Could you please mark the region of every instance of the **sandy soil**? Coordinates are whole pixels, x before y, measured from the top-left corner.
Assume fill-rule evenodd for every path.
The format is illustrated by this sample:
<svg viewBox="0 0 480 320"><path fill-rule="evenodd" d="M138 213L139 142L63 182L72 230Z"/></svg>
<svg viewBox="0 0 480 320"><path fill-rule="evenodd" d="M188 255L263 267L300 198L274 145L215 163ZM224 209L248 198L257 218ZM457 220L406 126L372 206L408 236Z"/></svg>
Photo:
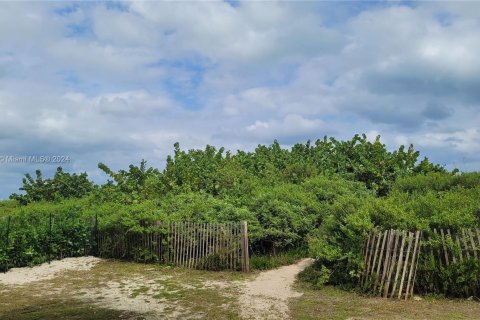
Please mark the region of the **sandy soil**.
<svg viewBox="0 0 480 320"><path fill-rule="evenodd" d="M60 272L72 270L84 271L89 270L96 264L102 260L95 257L87 256L86 257L68 258L61 260L57 260L29 268L15 268L11 269L6 273L0 273L0 283L6 285L23 285L33 282L46 280L54 278Z"/></svg>
<svg viewBox="0 0 480 320"><path fill-rule="evenodd" d="M168 291L173 294L172 288L163 287L162 282L172 276L157 277L153 280L139 275L132 277L106 281L94 288L68 289L68 294L77 299L92 302L103 307L123 311L131 311L141 313L145 319L189 319L203 317L200 315L191 313L175 301L154 297L155 293ZM254 280L246 281L217 281L207 280L202 283L200 288L214 288L225 292L223 294L235 294L234 298L240 293L238 304L243 319L289 319L288 299L302 295L292 289L297 274L312 263L312 259L304 259L296 264L260 273ZM76 258L68 258L58 261L54 261L30 268L15 268L4 274L0 274L0 284L9 286L24 285L57 277L64 271L88 271L103 259L93 257L80 257ZM201 290L189 284L182 284L183 289ZM229 289L235 289L230 293L228 293ZM42 284L48 286L48 281ZM62 291L62 287L56 290Z"/></svg>
<svg viewBox="0 0 480 320"><path fill-rule="evenodd" d="M79 298L88 301L92 301L98 305L114 310L127 311L131 311L143 314L143 319L149 320L164 319L181 319L182 315L185 311L175 303L163 299L151 298L155 291L163 289L155 281L140 277L125 279L118 281L110 281L104 284L100 287L96 289L81 290ZM147 288L140 293L132 294L141 287ZM156 279L161 281L161 278Z"/></svg>
<svg viewBox="0 0 480 320"><path fill-rule="evenodd" d="M241 312L242 317L246 319L289 319L288 299L301 296L301 294L293 290L292 286L296 278L295 276L314 261L311 259L304 259L296 264L282 267L273 270L262 272L252 281L246 283L244 290L239 300L240 304Z"/></svg>

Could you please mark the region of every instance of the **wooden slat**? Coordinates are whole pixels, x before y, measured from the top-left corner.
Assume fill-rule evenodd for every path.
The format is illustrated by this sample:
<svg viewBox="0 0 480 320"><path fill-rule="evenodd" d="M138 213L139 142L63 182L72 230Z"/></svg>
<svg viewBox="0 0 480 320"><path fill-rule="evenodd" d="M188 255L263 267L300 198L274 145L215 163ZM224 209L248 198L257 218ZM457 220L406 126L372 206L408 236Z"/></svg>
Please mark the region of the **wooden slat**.
<svg viewBox="0 0 480 320"><path fill-rule="evenodd" d="M366 281L368 270L370 263L371 253L371 249L370 249L375 236L372 230L369 234L368 239L368 240L365 252L364 263L364 268L363 273L361 279L361 285L364 286Z"/></svg>
<svg viewBox="0 0 480 320"><path fill-rule="evenodd" d="M194 252L193 263L192 267L195 268L197 264L199 252L199 232L198 227L199 229L199 224L195 222L194 223Z"/></svg>
<svg viewBox="0 0 480 320"><path fill-rule="evenodd" d="M463 261L463 254L462 250L463 251L461 246L458 234L455 237L456 245L457 243L457 248L459 249L459 253L460 261Z"/></svg>
<svg viewBox="0 0 480 320"><path fill-rule="evenodd" d="M231 224L232 223L228 222L226 224L226 239L227 257L227 266L228 270L232 270L232 262L231 255L232 257L231 242L231 235L232 233Z"/></svg>
<svg viewBox="0 0 480 320"><path fill-rule="evenodd" d="M172 265L176 265L176 251L177 253L176 246L177 242L176 241L177 234L176 233L176 226L174 222L171 222L170 225L171 230L170 239L168 240L172 241L171 246L171 261Z"/></svg>
<svg viewBox="0 0 480 320"><path fill-rule="evenodd" d="M381 239L380 241L381 235L379 235L377 242L376 247L372 264L370 272L369 277L373 276L373 275L375 268L378 257L378 255ZM383 236L385 236L386 238L387 231L384 231Z"/></svg>
<svg viewBox="0 0 480 320"><path fill-rule="evenodd" d="M243 267L244 265L243 271L245 272L249 272L249 254L248 235L248 226L246 221L242 221L242 234L243 246L242 250L243 256Z"/></svg>
<svg viewBox="0 0 480 320"><path fill-rule="evenodd" d="M410 254L410 252L413 240L410 232L408 232L407 241L408 241L407 252L404 261L404 265L401 278L400 285L399 284L398 299L399 299L402 297L404 282L407 269L409 264L408 265Z"/></svg>
<svg viewBox="0 0 480 320"><path fill-rule="evenodd" d="M452 235L450 229L447 229L447 233L451 241L451 243L454 243L454 240ZM456 257L455 252L452 252L452 257L453 263L456 263L456 259L457 261Z"/></svg>
<svg viewBox="0 0 480 320"><path fill-rule="evenodd" d="M178 224L174 222L173 221L174 237L174 249L173 253L174 257L174 265L178 265L179 246L179 242L178 238L179 238L178 228Z"/></svg>
<svg viewBox="0 0 480 320"><path fill-rule="evenodd" d="M367 283L369 283L375 269L377 258L378 253L381 240L381 237L384 236L387 231L384 231L384 233L380 233L377 238L375 250L373 255L373 259L372 263L370 267L370 271L367 274Z"/></svg>
<svg viewBox="0 0 480 320"><path fill-rule="evenodd" d="M463 229L461 230L462 238L462 242L464 245L464 247L466 254L467 259L471 258L470 257L469 247L467 242L465 230Z"/></svg>
<svg viewBox="0 0 480 320"><path fill-rule="evenodd" d="M440 229L441 238L443 250L443 252L445 260L445 263L448 267L449 263L449 257L447 248L445 242L445 237L444 230L442 229Z"/></svg>
<svg viewBox="0 0 480 320"><path fill-rule="evenodd" d="M380 286L380 272L382 264L385 260L383 257L384 257L385 246L387 242L387 235L390 233L386 232L385 231L383 239L377 265L375 277L375 281L373 285L373 291L375 294L376 287L379 286ZM388 255L388 252L385 254ZM382 289L378 290L381 291L381 290Z"/></svg>
<svg viewBox="0 0 480 320"><path fill-rule="evenodd" d="M238 246L237 241L237 223L234 222L233 225L233 236L232 240L233 240L232 244L233 248L233 266L234 270L237 270L237 255L238 251L237 250Z"/></svg>
<svg viewBox="0 0 480 320"><path fill-rule="evenodd" d="M182 224L184 228L184 235L183 254L183 262L182 267L184 267L184 268L188 267L188 258L189 240L189 236L188 231L189 233L189 227L188 222L183 222Z"/></svg>
<svg viewBox="0 0 480 320"><path fill-rule="evenodd" d="M468 236L470 240L470 242L472 246L473 256L474 254L475 260L478 256L477 255L477 249L474 238L471 228L466 231L468 232Z"/></svg>
<svg viewBox="0 0 480 320"><path fill-rule="evenodd" d="M363 263L363 269L364 271L361 276L360 280L360 284L363 285L364 282L365 272L367 265L368 256L369 250L370 240L372 235L371 231L367 236L365 241L364 242L364 247L362 251Z"/></svg>
<svg viewBox="0 0 480 320"><path fill-rule="evenodd" d="M193 222L189 222L188 224L189 228L189 241L188 260L188 268L192 268L193 262L193 253L194 241L194 237Z"/></svg>
<svg viewBox="0 0 480 320"><path fill-rule="evenodd" d="M419 257L421 252L422 244L422 240L423 234L424 233L420 232L419 237L419 241L417 253L417 256L414 263L415 263L415 267L414 274L412 282L411 290L410 295L412 298L414 294L414 286L417 272L418 266Z"/></svg>
<svg viewBox="0 0 480 320"><path fill-rule="evenodd" d="M194 260L193 267L196 268L197 268L199 252L200 245L199 244L199 224L195 222L194 223L194 244L195 242L194 251Z"/></svg>
<svg viewBox="0 0 480 320"><path fill-rule="evenodd" d="M390 261L390 265L388 269L388 273L387 275L386 282L384 290L384 297L388 297L389 289L390 289L391 279L393 272L394 269L397 263L397 252L399 240L399 232L394 231L394 244L393 255Z"/></svg>
<svg viewBox="0 0 480 320"><path fill-rule="evenodd" d="M442 255L440 251L440 248L434 248L439 250L438 254L439 253L437 256L434 252L434 260L437 261L441 268L443 265L443 263L441 257ZM436 228L434 228L433 231L435 235L435 241L439 238L439 234L437 232ZM437 250L434 251L437 252ZM433 252L433 247L432 250ZM437 257L438 255L438 259Z"/></svg>
<svg viewBox="0 0 480 320"><path fill-rule="evenodd" d="M410 290L410 286L413 286L413 282L412 284L411 282L413 278L413 273L415 265L417 250L419 242L420 235L420 231L417 231L415 235L415 243L414 250L412 255L412 259L410 265L410 269L408 278L407 282L407 286L405 292L405 300L409 298L408 297Z"/></svg>
<svg viewBox="0 0 480 320"><path fill-rule="evenodd" d="M203 254L202 258L203 264L203 269L207 268L206 267L206 257L208 256L207 252L208 246L208 230L207 228L208 226L205 222L204 226L203 235L204 235L203 242Z"/></svg>
<svg viewBox="0 0 480 320"><path fill-rule="evenodd" d="M175 243L175 265L179 265L179 254L180 246L179 248L180 238L179 227L178 223L174 222L174 226L176 238Z"/></svg>
<svg viewBox="0 0 480 320"><path fill-rule="evenodd" d="M477 240L479 251L480 249L480 229L477 228L476 230Z"/></svg>
<svg viewBox="0 0 480 320"><path fill-rule="evenodd" d="M398 280L402 265L403 265L404 249L406 235L405 231L403 231L401 236L402 240L401 239L401 244L398 256L398 260L394 279L393 288L392 288L390 296L394 298L396 288L398 283Z"/></svg>
<svg viewBox="0 0 480 320"><path fill-rule="evenodd" d="M211 224L207 224L207 249L206 258L205 269L208 269L209 267L209 257L211 253L211 237L212 239L211 232Z"/></svg>
<svg viewBox="0 0 480 320"><path fill-rule="evenodd" d="M387 230L389 231L385 231L388 233L387 244L386 254L382 270L381 279L379 290L380 295L381 294L384 286L390 265L391 260L392 256L394 236L394 230Z"/></svg>
<svg viewBox="0 0 480 320"><path fill-rule="evenodd" d="M186 227L184 222L179 222L180 230L180 240L181 238L180 245L180 249L181 247L180 254L180 266L183 267L186 259L185 255L186 239Z"/></svg>
<svg viewBox="0 0 480 320"><path fill-rule="evenodd" d="M372 235L371 242L368 249L369 253L367 254L369 254L367 266L365 272L364 286L366 286L368 284L370 269L371 269L374 257L374 249L377 238L381 236L376 233L377 232L372 231Z"/></svg>
<svg viewBox="0 0 480 320"><path fill-rule="evenodd" d="M190 222L183 222L185 229L185 244L184 249L184 267L188 268L189 266L189 259L190 261L189 251L191 246L190 243L191 238L190 237Z"/></svg>

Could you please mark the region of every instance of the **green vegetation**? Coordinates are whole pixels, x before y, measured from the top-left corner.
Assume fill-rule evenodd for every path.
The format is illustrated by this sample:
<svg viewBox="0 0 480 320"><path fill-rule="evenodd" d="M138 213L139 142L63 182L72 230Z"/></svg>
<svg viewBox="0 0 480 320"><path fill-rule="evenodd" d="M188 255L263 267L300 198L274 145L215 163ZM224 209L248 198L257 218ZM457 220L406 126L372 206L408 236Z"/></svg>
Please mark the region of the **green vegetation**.
<svg viewBox="0 0 480 320"><path fill-rule="evenodd" d="M8 217L0 218L0 271L17 266L29 266L45 262L48 259L77 256L84 254L86 249L92 241L88 221L82 215L82 208L80 203L71 201L56 205L45 203L37 203L24 207L20 207L14 215Z"/></svg>
<svg viewBox="0 0 480 320"><path fill-rule="evenodd" d="M425 174L403 177L397 180L387 197L340 197L334 202L323 207L324 220L320 227L309 236L310 253L317 259L316 265L323 270L313 282L320 286L322 282L352 287L357 284L363 267L361 251L365 235L375 226L385 229L421 230L429 236L433 228L450 228L454 233L464 228L477 228L480 224L480 186L478 173L429 173ZM465 285L478 291L480 287L478 262L457 263L448 269L440 269L439 264L425 258L420 262L417 278L416 290L446 294L452 296L465 296ZM436 181L442 181L441 187ZM432 245L427 242L426 247Z"/></svg>
<svg viewBox="0 0 480 320"><path fill-rule="evenodd" d="M299 283L296 289L304 293L301 297L293 299L289 305L292 319L305 320L343 320L347 319L380 320L400 319L419 320L431 319L440 320L472 320L477 319L480 312L480 305L477 301L454 300L450 300L439 297L424 297L422 301L389 299L369 297L330 286L326 286L319 290L313 288L309 285L304 283Z"/></svg>
<svg viewBox="0 0 480 320"><path fill-rule="evenodd" d="M20 189L21 191L25 191L25 194L12 194L9 198L16 200L22 204L27 204L32 202L45 201L54 201L59 199L74 198L80 198L85 196L93 190L94 184L88 180L88 177L86 173L74 174L65 173L60 166L52 179L44 179L40 170L35 171L36 176L35 180L29 173L25 173L25 177L23 180L23 185Z"/></svg>
<svg viewBox="0 0 480 320"><path fill-rule="evenodd" d="M296 249L292 249L287 251L281 252L275 255L271 254L255 255L250 258L250 268L254 270L267 270L276 268L281 266L290 265L298 261L308 255L307 248L298 248Z"/></svg>
<svg viewBox="0 0 480 320"><path fill-rule="evenodd" d="M310 255L316 258L317 272L307 278L319 287L328 284L355 287L363 268L360 253L364 238L373 227L428 231L432 228L449 228L454 231L480 225L480 173L449 172L425 158L421 160L412 146L389 152L379 138L369 142L365 135L357 135L350 140L342 142L332 138L294 145L291 149L283 149L276 140L271 146L259 146L252 152L238 151L234 154L209 146L202 150L181 150L177 143L163 170L148 167L145 160L138 166L130 165L128 170L113 171L105 164L98 164L110 179L107 183L98 186L88 181L86 174L66 174L60 168L52 179L43 179L38 170L36 180L27 175L23 182L23 195L11 195L16 202L8 201L0 203L0 216L10 215L26 224L32 219L37 219L40 225L45 225L50 213L69 222L55 237L54 248L45 247L45 233L29 230L10 230L7 249L0 247L0 260L12 255L13 265L37 264L46 251L78 253L89 238L81 236L84 231L77 222L98 215L100 227L121 226L126 229L140 231L155 220L169 221L188 220L200 222L248 221L253 267L261 269L269 268L292 261L294 255L285 252L307 248ZM435 291L454 295L461 291L450 283L451 272L446 272L436 280ZM418 278L419 287L427 293L430 289L426 284L436 270L425 263L419 271ZM0 220L0 238L6 239L6 220ZM478 270L476 266L467 265L464 270Z"/></svg>

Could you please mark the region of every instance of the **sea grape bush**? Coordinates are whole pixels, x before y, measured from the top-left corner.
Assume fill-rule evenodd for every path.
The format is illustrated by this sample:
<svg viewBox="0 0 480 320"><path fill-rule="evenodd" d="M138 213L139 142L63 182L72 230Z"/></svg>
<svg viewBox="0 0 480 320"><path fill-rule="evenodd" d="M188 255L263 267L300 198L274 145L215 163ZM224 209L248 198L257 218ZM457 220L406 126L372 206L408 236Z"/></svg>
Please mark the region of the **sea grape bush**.
<svg viewBox="0 0 480 320"><path fill-rule="evenodd" d="M83 255L86 249L90 246L92 241L89 221L84 218L81 211L75 210L70 206L64 206L58 211L54 213L50 213L42 212L42 209L56 209L51 206L47 206L43 205L35 210L27 210L10 218L6 218L0 219L0 270L5 270L14 267L30 266L44 262L50 259Z"/></svg>
<svg viewBox="0 0 480 320"><path fill-rule="evenodd" d="M94 188L94 184L88 180L88 177L86 173L75 174L65 173L60 166L52 179L44 179L40 170L35 171L36 176L35 180L29 173L25 174L25 178L23 180L23 186L19 189L25 192L25 194L13 194L9 197L25 205L32 202L45 201L51 201L68 198L80 198L85 196L91 192Z"/></svg>
<svg viewBox="0 0 480 320"><path fill-rule="evenodd" d="M328 283L354 287L363 269L361 253L364 238L373 227L428 231L432 228L449 228L456 229L480 226L480 174L449 171L425 158L421 161L419 152L411 146L389 151L378 137L371 142L365 135L355 135L351 140L343 141L327 137L316 141L296 144L289 149L284 148L276 141L270 145L259 145L255 150L231 152L208 145L204 150L182 150L177 143L163 170L146 166L147 162L142 160L139 166L130 165L127 170L114 171L101 162L99 166L109 179L105 184L97 186L90 182L85 174L67 174L60 168L52 179L44 179L38 170L36 180L27 174L23 182L23 194L10 197L18 203L0 201L0 214L22 217L46 216L50 213L61 216L73 211L78 219L89 219L94 216L99 216L99 227L120 226L128 230L138 232L155 221L234 222L244 220L248 221L251 251L255 254L273 255L305 247L316 260L317 271L310 274L318 286ZM15 253L19 264L29 264L41 259L35 252L44 252L44 231L39 232L27 229L19 232ZM66 223L67 228L58 235L58 247L49 250L78 252L80 243L87 240L82 227ZM448 283L441 288L455 288L445 275L441 280ZM0 251L0 262L6 254ZM418 282L422 283L422 271Z"/></svg>
<svg viewBox="0 0 480 320"><path fill-rule="evenodd" d="M368 232L375 226L382 229L420 230L429 235L433 229L448 228L457 233L464 228L479 228L480 222L480 183L474 185L471 181L479 181L480 173L448 173L431 173L400 178L396 182L391 193L386 197L340 197L334 203L325 205L322 211L325 216L322 224L309 237L309 246L311 254L317 259L317 266L330 270L328 282L352 288L357 284L364 266L361 254L362 245ZM477 262L467 262L440 269L439 265L426 259L419 264L416 287L419 292L445 294L451 296L466 296L466 287L474 285L479 286ZM445 182L441 190L436 191L432 188L425 189L422 185L434 185L440 179ZM403 191L420 187L420 191ZM432 245L431 240L426 242L427 247Z"/></svg>

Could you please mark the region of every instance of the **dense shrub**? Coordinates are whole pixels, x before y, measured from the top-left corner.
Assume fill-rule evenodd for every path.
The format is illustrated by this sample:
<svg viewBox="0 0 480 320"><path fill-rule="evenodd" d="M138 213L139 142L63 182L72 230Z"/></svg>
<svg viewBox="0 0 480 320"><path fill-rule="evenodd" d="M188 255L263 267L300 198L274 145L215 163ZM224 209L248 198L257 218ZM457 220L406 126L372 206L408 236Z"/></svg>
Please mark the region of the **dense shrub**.
<svg viewBox="0 0 480 320"><path fill-rule="evenodd" d="M268 268L291 258L281 252L307 247L310 255L316 259L316 265L305 276L318 287L328 283L351 287L355 286L363 269L361 253L364 238L374 226L381 229L421 230L427 232L432 228L447 228L456 229L480 226L480 173L460 173L456 170L450 172L426 159L419 161L419 153L411 146L389 151L379 138L369 141L365 135L355 135L351 140L343 141L325 137L316 141L296 144L289 149L283 148L277 140L269 146L261 145L250 152L240 150L233 153L207 145L205 149L183 150L175 143L173 155L168 157L164 170L149 167L143 159L138 166L132 164L125 170L114 171L100 162L99 167L110 180L98 187L88 181L86 174L68 174L60 168L52 179L44 179L39 170L34 178L27 174L23 182L22 195L11 195L17 202L0 202L0 216L12 216L26 228L13 230L8 238L8 248L0 247L0 262L19 265L26 265L41 262L47 252L54 256L79 253L86 238L85 228L79 222L98 215L100 228L118 227L127 232L141 232L157 221L235 222L243 220L248 221L253 264L258 268ZM467 263L454 270L434 270L424 263L418 277L419 285L427 292L429 280L434 274L434 290L450 294L458 293L463 283L476 281L468 275L463 277L457 270L475 271L476 266ZM45 224L50 214L65 227L46 232ZM0 222L0 236L5 237L5 222Z"/></svg>
<svg viewBox="0 0 480 320"><path fill-rule="evenodd" d="M443 294L453 297L468 297L473 295L477 295L480 290L480 258L464 256L463 260L458 259L458 254L461 248L453 239L447 236L443 243L440 239L439 235L431 232L426 232L428 239L423 241L422 252L419 261L417 272L416 290L424 293ZM443 258L443 245L450 249L449 252L454 252L457 257L455 261L450 257L448 266ZM459 232L454 230L454 234Z"/></svg>
<svg viewBox="0 0 480 320"><path fill-rule="evenodd" d="M0 237L1 241L0 250L0 270L5 270L12 267L20 266L29 266L41 263L49 259L55 259L70 256L76 256L84 254L91 242L91 234L89 221L85 220L79 209L71 205L64 205L57 213L47 213L43 210L47 208L54 209L47 205L43 204L34 207L39 210L27 210L20 214L0 220Z"/></svg>
<svg viewBox="0 0 480 320"><path fill-rule="evenodd" d="M35 180L29 173L25 174L25 178L23 180L23 185L19 190L24 191L24 194L13 194L9 197L25 205L32 202L47 201L52 201L71 198L81 198L87 195L95 189L94 184L88 180L88 177L86 173L75 174L65 173L60 166L52 179L44 179L40 170L36 170L36 175Z"/></svg>
<svg viewBox="0 0 480 320"><path fill-rule="evenodd" d="M308 249L305 247L299 247L297 248L288 250L276 253L275 255L271 254L255 254L250 256L250 268L256 270L267 270L277 268L281 266L293 264L294 263L308 255Z"/></svg>
<svg viewBox="0 0 480 320"><path fill-rule="evenodd" d="M449 173L436 173L427 175L417 175L406 178L399 179L393 187L393 191L386 197L374 197L349 195L339 197L332 203L322 205L324 221L316 231L311 233L309 239L310 252L317 259L316 270L311 273L320 272L323 278L328 274L328 283L352 287L356 285L364 266L361 256L361 250L364 239L373 226L381 229L422 230L427 236L435 228L450 228L454 233L464 228L476 228L480 226L480 182L476 173L459 174L453 175ZM416 288L422 292L442 293L451 296L466 296L466 287L478 286L478 275L477 262L467 261L441 269L438 263L433 263L427 250L422 256L426 255L419 265ZM427 247L432 245L431 240L425 243Z"/></svg>

